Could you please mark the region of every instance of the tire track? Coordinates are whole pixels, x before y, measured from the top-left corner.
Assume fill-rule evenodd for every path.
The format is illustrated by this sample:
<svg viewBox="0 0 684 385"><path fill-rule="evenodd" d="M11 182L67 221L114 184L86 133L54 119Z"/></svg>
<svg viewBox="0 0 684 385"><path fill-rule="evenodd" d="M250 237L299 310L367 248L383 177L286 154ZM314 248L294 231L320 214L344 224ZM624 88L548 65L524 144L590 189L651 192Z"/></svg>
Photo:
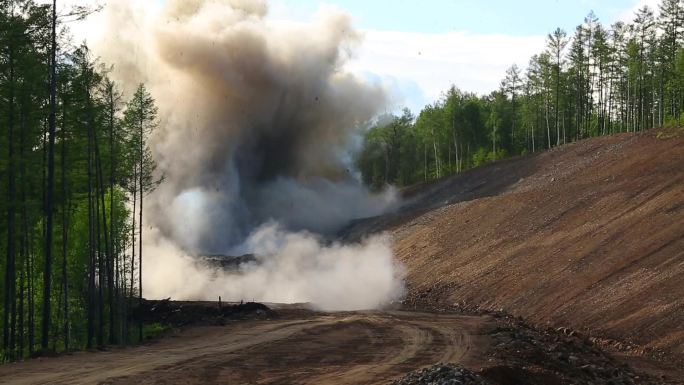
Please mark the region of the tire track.
<svg viewBox="0 0 684 385"><path fill-rule="evenodd" d="M349 312L311 315L296 320L246 321L223 327L201 327L190 329L177 336L166 338L153 345L95 353L82 353L50 359L34 360L0 367L0 383L25 384L68 384L89 383L112 384L188 384L237 383L281 384L285 383L308 384L364 384L381 383L415 369L438 362L463 362L479 351L477 333L488 320L483 317L448 316L406 312Z"/></svg>

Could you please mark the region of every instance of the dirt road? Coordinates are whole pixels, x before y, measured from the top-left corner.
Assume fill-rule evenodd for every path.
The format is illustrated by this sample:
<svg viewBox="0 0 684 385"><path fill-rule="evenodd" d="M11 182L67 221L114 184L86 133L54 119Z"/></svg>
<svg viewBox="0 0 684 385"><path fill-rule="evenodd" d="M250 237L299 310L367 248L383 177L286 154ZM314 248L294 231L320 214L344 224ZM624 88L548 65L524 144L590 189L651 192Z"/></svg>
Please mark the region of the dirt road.
<svg viewBox="0 0 684 385"><path fill-rule="evenodd" d="M465 364L478 360L487 344L487 338L478 334L491 323L490 318L403 312L354 312L350 313L314 314L306 317L236 323L226 326L196 327L146 346L93 353L82 353L0 366L0 383L23 384L133 384L208 384L212 383L233 384L255 383L264 384L368 384L385 383L409 371L438 362L451 362Z"/></svg>

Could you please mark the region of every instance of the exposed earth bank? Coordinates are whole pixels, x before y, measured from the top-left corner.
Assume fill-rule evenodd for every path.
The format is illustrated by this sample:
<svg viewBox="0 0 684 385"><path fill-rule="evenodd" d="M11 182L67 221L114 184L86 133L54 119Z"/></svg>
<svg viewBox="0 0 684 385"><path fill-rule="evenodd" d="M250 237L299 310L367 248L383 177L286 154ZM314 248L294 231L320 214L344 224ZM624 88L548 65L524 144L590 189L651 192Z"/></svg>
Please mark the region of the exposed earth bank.
<svg viewBox="0 0 684 385"><path fill-rule="evenodd" d="M408 203L396 213L355 223L344 232L347 239L356 239L369 232L388 231L394 236L396 257L406 266L409 293L404 305L431 310L458 309L476 312L495 311L521 317L540 328L563 327L579 331L597 344L624 356L638 366L650 367L648 362L631 358L654 358L684 378L679 370L684 359L684 128L651 131L641 134L621 134L581 141L541 153L502 161L424 186L417 186L405 192Z"/></svg>

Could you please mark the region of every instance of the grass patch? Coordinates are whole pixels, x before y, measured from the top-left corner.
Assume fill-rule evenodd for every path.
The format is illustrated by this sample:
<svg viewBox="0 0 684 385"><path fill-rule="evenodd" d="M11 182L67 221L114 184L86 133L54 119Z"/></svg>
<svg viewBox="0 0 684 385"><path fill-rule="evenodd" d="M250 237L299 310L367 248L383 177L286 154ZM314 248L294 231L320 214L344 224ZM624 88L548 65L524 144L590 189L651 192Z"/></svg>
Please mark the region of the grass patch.
<svg viewBox="0 0 684 385"><path fill-rule="evenodd" d="M167 324L159 323L153 323L149 324L143 324L143 340L146 341L156 339L160 337L166 333L171 330L171 326Z"/></svg>
<svg viewBox="0 0 684 385"><path fill-rule="evenodd" d="M656 138L662 140L672 139L675 138L684 137L684 127L669 127L661 130L656 134Z"/></svg>

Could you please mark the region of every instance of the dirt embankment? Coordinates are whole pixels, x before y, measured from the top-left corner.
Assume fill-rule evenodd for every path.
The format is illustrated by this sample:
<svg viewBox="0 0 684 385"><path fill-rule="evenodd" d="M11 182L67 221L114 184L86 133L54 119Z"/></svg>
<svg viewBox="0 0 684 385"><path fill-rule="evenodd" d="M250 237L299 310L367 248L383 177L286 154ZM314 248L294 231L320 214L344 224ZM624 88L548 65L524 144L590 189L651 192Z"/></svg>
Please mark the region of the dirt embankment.
<svg viewBox="0 0 684 385"><path fill-rule="evenodd" d="M535 155L503 161L413 190L407 206L398 213L357 223L346 232L349 239L369 231L389 230L394 235L396 256L406 265L409 290L407 304L434 308L460 306L504 311L542 325L567 326L593 335L623 341L613 347L635 351L666 349L684 358L684 137L681 129L672 133L653 131L642 134L624 134L587 140Z"/></svg>

